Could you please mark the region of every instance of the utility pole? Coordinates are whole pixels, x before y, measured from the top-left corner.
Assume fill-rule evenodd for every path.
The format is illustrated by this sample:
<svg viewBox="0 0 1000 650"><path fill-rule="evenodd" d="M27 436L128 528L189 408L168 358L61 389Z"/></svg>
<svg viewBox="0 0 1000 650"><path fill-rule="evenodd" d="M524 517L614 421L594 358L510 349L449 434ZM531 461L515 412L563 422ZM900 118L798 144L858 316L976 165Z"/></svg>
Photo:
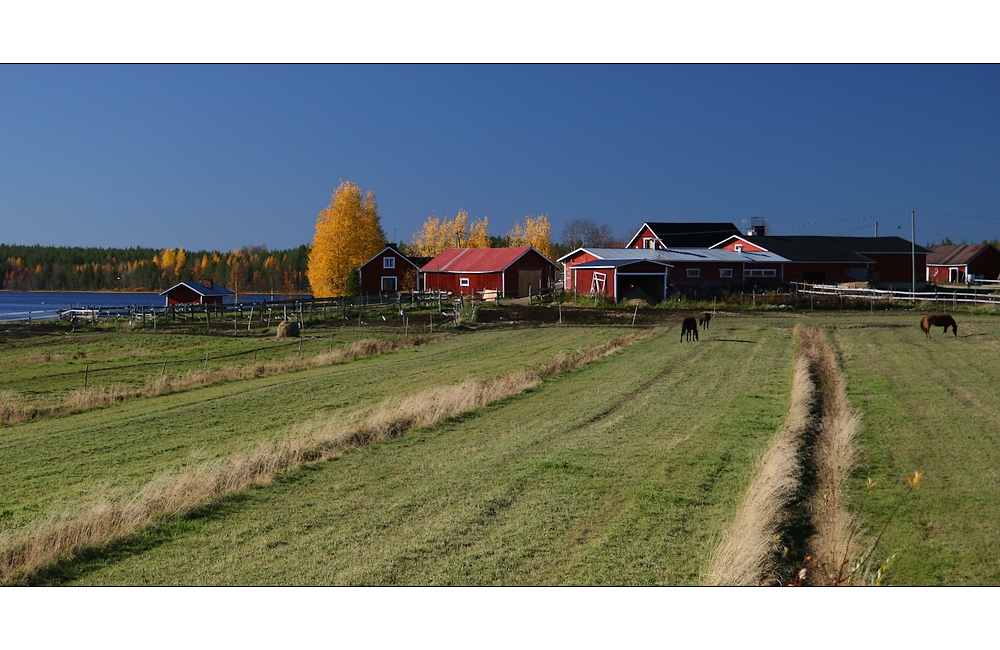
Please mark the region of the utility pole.
<svg viewBox="0 0 1000 650"><path fill-rule="evenodd" d="M911 210L911 261L912 273L911 296L911 302L914 301L915 289L916 268L915 257L915 210Z"/></svg>
<svg viewBox="0 0 1000 650"><path fill-rule="evenodd" d="M878 223L876 220L874 228L874 235L877 239L878 235Z"/></svg>

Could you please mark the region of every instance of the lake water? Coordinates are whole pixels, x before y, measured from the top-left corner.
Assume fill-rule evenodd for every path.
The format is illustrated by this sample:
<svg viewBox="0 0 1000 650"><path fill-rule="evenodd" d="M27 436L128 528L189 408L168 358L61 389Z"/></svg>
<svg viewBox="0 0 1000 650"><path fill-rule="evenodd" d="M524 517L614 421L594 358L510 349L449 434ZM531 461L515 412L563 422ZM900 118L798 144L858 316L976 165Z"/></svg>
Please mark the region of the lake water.
<svg viewBox="0 0 1000 650"><path fill-rule="evenodd" d="M5 291L0 291L0 321L16 321L37 320L56 318L59 310L73 308L145 306L165 306L165 296L150 292L54 292ZM271 299L270 294L240 294L240 301L245 303L266 301Z"/></svg>

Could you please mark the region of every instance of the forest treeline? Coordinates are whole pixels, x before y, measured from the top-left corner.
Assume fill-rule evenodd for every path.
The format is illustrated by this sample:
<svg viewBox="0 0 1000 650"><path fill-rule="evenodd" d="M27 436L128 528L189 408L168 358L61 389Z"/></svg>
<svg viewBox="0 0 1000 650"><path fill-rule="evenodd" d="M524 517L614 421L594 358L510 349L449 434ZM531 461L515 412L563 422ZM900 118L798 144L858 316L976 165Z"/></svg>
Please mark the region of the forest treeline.
<svg viewBox="0 0 1000 650"><path fill-rule="evenodd" d="M29 246L0 244L0 290L39 290L84 291L107 290L162 291L181 281L212 279L233 291L289 295L310 291L306 274L310 247L303 245L293 249L268 251L266 246L249 246L229 252L213 251L187 251L183 249L54 247L37 245Z"/></svg>

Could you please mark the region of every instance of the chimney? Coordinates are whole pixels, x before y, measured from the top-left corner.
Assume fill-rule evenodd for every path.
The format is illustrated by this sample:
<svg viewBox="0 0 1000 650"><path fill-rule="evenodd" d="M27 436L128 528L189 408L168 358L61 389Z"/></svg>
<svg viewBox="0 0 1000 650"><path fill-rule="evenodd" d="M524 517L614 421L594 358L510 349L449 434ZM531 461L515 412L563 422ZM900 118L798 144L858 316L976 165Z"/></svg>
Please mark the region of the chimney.
<svg viewBox="0 0 1000 650"><path fill-rule="evenodd" d="M214 285L214 279L202 279L201 282L202 286L208 289L213 289Z"/></svg>
<svg viewBox="0 0 1000 650"><path fill-rule="evenodd" d="M751 217L751 227L747 234L749 236L766 236L766 226L767 228L766 220L762 217Z"/></svg>

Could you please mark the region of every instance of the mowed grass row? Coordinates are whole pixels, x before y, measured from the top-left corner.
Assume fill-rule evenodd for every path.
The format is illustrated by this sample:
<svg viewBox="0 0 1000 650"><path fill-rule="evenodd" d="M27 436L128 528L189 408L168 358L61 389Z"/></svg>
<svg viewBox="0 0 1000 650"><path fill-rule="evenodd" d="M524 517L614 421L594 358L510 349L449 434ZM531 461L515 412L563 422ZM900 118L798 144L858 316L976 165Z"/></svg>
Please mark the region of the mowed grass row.
<svg viewBox="0 0 1000 650"><path fill-rule="evenodd" d="M0 344L0 391L12 391L29 407L51 406L71 392L87 387L92 389L111 386L137 388L162 375L169 378L189 372L215 369L225 365L245 365L298 358L300 341L275 341L273 334L266 336L237 334L194 335L167 331L149 332L86 332L55 334L3 340ZM332 347L341 348L355 341L359 334L353 327L335 327L324 330L313 329L304 332L300 355L307 356L328 352ZM378 333L381 338L403 338L402 334ZM363 330L360 334L368 338L374 334Z"/></svg>
<svg viewBox="0 0 1000 650"><path fill-rule="evenodd" d="M196 464L254 447L258 442L274 440L294 424L313 417L317 412L348 414L376 404L389 397L408 395L427 387L456 384L471 377L489 377L545 362L560 353L607 341L622 332L611 328L547 328L509 332L483 332L338 365L248 380L122 403L111 407L68 416L48 418L0 427L0 526L19 526L42 514L121 490L133 490L161 473L179 471Z"/></svg>
<svg viewBox="0 0 1000 650"><path fill-rule="evenodd" d="M836 329L828 331L847 377L850 399L863 414L859 464L852 485L854 506L862 501L866 476L879 482L863 513L873 538L906 488L906 474L923 471L922 490L912 494L889 525L876 556L882 559L897 554L888 576L890 585L1000 585L1000 435L1000 322L994 317L957 314L959 338L941 338L941 328L935 328L929 341L916 327L919 314L891 318L905 328Z"/></svg>
<svg viewBox="0 0 1000 650"><path fill-rule="evenodd" d="M758 456L780 426L788 407L790 360L795 344L785 319L722 321L698 344L678 344L676 327L546 382L538 388L466 416L294 472L275 482L62 568L49 578L88 584L697 584L703 563L738 504ZM508 355L514 353L518 332L503 332Z"/></svg>

